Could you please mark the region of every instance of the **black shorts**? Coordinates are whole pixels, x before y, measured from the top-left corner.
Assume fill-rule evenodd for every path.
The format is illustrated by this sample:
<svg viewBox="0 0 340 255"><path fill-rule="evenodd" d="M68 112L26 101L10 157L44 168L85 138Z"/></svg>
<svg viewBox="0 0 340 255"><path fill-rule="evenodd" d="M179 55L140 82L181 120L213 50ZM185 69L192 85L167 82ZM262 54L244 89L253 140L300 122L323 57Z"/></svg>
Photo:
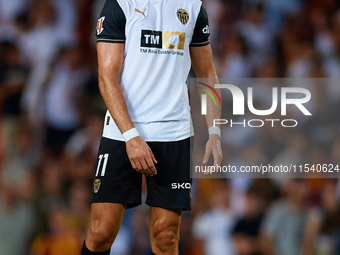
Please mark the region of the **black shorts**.
<svg viewBox="0 0 340 255"><path fill-rule="evenodd" d="M146 204L153 206L169 209L176 209L191 210L191 203L190 152L190 137L184 140L172 142L147 142L153 153L158 163L155 166L157 170L157 175L146 177L147 189L147 195ZM142 175L133 169L127 155L125 142L110 139L102 137L98 153L98 159L95 165L94 170L93 192L92 203L114 203L127 204L127 209L141 204Z"/></svg>

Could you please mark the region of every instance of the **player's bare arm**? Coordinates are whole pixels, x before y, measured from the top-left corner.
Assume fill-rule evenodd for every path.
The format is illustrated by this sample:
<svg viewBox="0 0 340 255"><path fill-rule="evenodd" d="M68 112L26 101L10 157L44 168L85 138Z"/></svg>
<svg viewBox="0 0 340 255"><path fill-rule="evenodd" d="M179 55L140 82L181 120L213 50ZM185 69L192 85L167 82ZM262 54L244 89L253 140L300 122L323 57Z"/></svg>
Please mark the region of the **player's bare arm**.
<svg viewBox="0 0 340 255"><path fill-rule="evenodd" d="M133 129L134 125L129 115L126 103L123 94L119 85L119 78L123 62L124 48L124 44L116 44L100 42L97 45L99 79L99 86L101 94L111 115L122 134L129 130ZM130 161L133 168L140 173L148 176L152 176L157 173L155 166L156 160L150 148L144 140L139 136L137 136L126 142L126 150Z"/></svg>
<svg viewBox="0 0 340 255"><path fill-rule="evenodd" d="M190 49L192 64L194 70L196 74L197 78L209 78L206 83L212 83L208 85L214 86L216 84L218 84L218 80L216 72L214 67L212 50L210 45L200 47L191 47ZM214 165L220 165L222 161L223 157L221 147L221 137L217 134L211 134L207 143L205 153L203 160L204 164L208 162L210 156L212 153L214 160ZM216 106L211 98L207 98L207 112L206 116L205 116L208 128L214 126L214 119L220 119L221 113L221 105ZM221 95L220 89L216 89L217 93ZM202 90L198 90L200 94Z"/></svg>

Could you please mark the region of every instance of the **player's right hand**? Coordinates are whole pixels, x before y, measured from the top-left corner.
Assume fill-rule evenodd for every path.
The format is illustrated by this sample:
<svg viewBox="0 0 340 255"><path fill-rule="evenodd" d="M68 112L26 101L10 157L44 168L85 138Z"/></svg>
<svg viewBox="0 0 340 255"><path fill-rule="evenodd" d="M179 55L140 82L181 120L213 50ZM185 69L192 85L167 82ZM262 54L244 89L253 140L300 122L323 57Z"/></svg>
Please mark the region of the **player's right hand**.
<svg viewBox="0 0 340 255"><path fill-rule="evenodd" d="M156 171L155 165L157 162L150 148L144 140L139 136L138 136L134 138L133 138L127 142L126 143L126 151L132 166L136 171L147 176L152 176L157 174L157 169Z"/></svg>

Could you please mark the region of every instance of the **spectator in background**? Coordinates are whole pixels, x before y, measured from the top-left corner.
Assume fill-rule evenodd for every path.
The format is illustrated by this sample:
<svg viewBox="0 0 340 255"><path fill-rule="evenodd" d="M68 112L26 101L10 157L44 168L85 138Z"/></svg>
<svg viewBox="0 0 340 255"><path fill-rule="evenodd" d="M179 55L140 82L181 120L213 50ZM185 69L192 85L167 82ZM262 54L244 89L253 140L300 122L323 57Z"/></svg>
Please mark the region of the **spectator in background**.
<svg viewBox="0 0 340 255"><path fill-rule="evenodd" d="M315 87L315 98L316 106L314 112L314 117L307 122L305 126L305 129L310 141L318 147L325 150L331 144L335 134L339 131L337 127L338 121L335 116L338 114L338 109L335 108L336 105L328 99L325 86L318 84Z"/></svg>
<svg viewBox="0 0 340 255"><path fill-rule="evenodd" d="M131 246L132 246L130 251L131 255L137 253L143 255L147 255L152 254L151 248L149 244L149 239L148 235L149 231L148 229L149 227L148 220L149 216L149 212L148 208L144 205L141 206L137 208L136 208L132 218L132 233L134 242L133 242ZM120 246L114 243L113 248L115 245ZM121 233L118 233L118 237L119 235Z"/></svg>
<svg viewBox="0 0 340 255"><path fill-rule="evenodd" d="M331 255L340 254L340 205L337 197L336 188L337 190L336 183L332 179L326 183L324 188L322 192L321 201L321 208L313 208L310 212L308 216L307 224L305 233L304 246L304 251L303 255Z"/></svg>
<svg viewBox="0 0 340 255"><path fill-rule="evenodd" d="M43 124L43 116L44 112L42 107L44 99L43 94L43 85L47 75L49 66L56 56L59 47L57 33L55 33L55 10L49 1L32 0L25 18L21 19L17 24L18 34L17 38L22 56L25 62L29 64L31 71L29 75L28 80L23 92L22 105L30 125L37 131L41 132Z"/></svg>
<svg viewBox="0 0 340 255"><path fill-rule="evenodd" d="M70 184L68 207L70 213L70 218L73 228L78 231L81 236L81 239L85 238L90 218L90 208L88 205L90 200L89 187L88 183L81 181L76 181Z"/></svg>
<svg viewBox="0 0 340 255"><path fill-rule="evenodd" d="M15 18L26 10L29 0L10 0L12 1L4 0L0 0L0 41L14 40L16 32L15 29Z"/></svg>
<svg viewBox="0 0 340 255"><path fill-rule="evenodd" d="M2 184L0 188L0 250L1 254L20 255L26 254L29 249L32 234L35 229L36 223L32 207L20 196L19 191L27 192L27 190L22 187L22 190L18 190L18 189L9 185Z"/></svg>
<svg viewBox="0 0 340 255"><path fill-rule="evenodd" d="M101 111L97 112L93 112L89 115L85 117L85 123L84 127L79 129L71 136L66 145L63 154L63 163L65 171L65 176L70 179L76 180L77 179L81 179L92 178L93 172L92 166L94 165L97 159L97 149L99 145L102 133L103 123L104 122L103 117L104 116ZM79 162L84 160L87 168L79 167L84 164L79 164ZM87 169L90 171L85 171Z"/></svg>
<svg viewBox="0 0 340 255"><path fill-rule="evenodd" d="M78 24L77 22L78 18L78 14L76 11L75 1L71 0L60 0L56 1L50 1L55 11L55 23L54 28L58 38L59 45L66 46L70 47L75 45L77 41L76 35L77 33L76 28Z"/></svg>
<svg viewBox="0 0 340 255"><path fill-rule="evenodd" d="M252 68L251 63L248 56L248 50L244 41L244 38L236 34L237 35L232 35L226 38L223 43L225 50L221 56L217 58L218 63L217 66L217 71L221 77L226 78L243 78L250 77Z"/></svg>
<svg viewBox="0 0 340 255"><path fill-rule="evenodd" d="M246 43L249 50L249 56L253 67L257 68L265 63L264 62L273 54L273 39L274 35L267 25L264 20L264 13L263 6L259 4L260 5L250 6L244 18L237 24L240 35L244 38Z"/></svg>
<svg viewBox="0 0 340 255"><path fill-rule="evenodd" d="M0 136L6 144L5 145L9 151L12 147L10 140L13 136L13 130L17 127L21 117L21 111L20 102L23 89L27 79L28 73L28 68L21 63L20 54L18 47L14 44L9 42L4 42L0 44L0 54L1 58L0 67L0 106L2 103L2 113L3 117L2 122L4 131Z"/></svg>
<svg viewBox="0 0 340 255"><path fill-rule="evenodd" d="M285 149L275 157L271 163L273 165L290 165L288 164L299 165L303 164L308 161L307 160L304 155L306 154L307 147L308 145L308 141L304 135L300 132L291 132L290 136L288 138L287 145ZM283 174L277 173L276 178L285 177L287 176L287 174Z"/></svg>
<svg viewBox="0 0 340 255"><path fill-rule="evenodd" d="M256 193L251 190L249 190L246 195L245 202L245 206L243 215L236 221L235 226L232 231L232 239L234 244L235 250L236 255L261 255L259 235L260 226L262 221L264 204L260 197Z"/></svg>
<svg viewBox="0 0 340 255"><path fill-rule="evenodd" d="M21 95L28 75L28 67L22 64L18 47L13 43L5 41L0 44L0 118L0 123L2 127L2 131L0 134L0 141L4 145L3 160L0 160L0 253L18 255L26 254L32 234L35 229L36 225L33 208L30 199L34 189L33 176L32 176L34 167L38 164L39 158L39 147L31 139L32 135L31 131L22 118L22 112L20 106Z"/></svg>
<svg viewBox="0 0 340 255"><path fill-rule="evenodd" d="M340 163L340 139L338 136L333 142L331 148L330 158L330 162L334 164L335 165L339 163Z"/></svg>
<svg viewBox="0 0 340 255"><path fill-rule="evenodd" d="M206 255L231 255L235 254L233 250L231 239L231 232L233 228L235 217L230 207L230 190L229 185L225 179L216 179L216 191L212 199L212 209L203 214L196 217L193 224L193 233L194 237L200 245L200 249L204 251Z"/></svg>
<svg viewBox="0 0 340 255"><path fill-rule="evenodd" d="M266 12L266 24L267 22L269 28L276 33L282 32L281 31L281 30L285 23L287 18L288 17L297 13L302 9L301 7L304 0L277 0L273 1L264 1L265 8Z"/></svg>
<svg viewBox="0 0 340 255"><path fill-rule="evenodd" d="M48 214L48 232L38 234L34 240L31 249L31 255L42 255L46 254L53 255L78 255L81 249L79 232L72 228L68 215L66 208L62 205L56 203L50 210Z"/></svg>
<svg viewBox="0 0 340 255"><path fill-rule="evenodd" d="M35 217L37 220L36 228L38 233L46 233L48 230L47 216L50 209L53 205L58 204L62 204L66 200L63 196L63 179L60 162L50 157L45 157L43 161L40 165L39 170L36 175L36 188L31 200L34 207Z"/></svg>
<svg viewBox="0 0 340 255"><path fill-rule="evenodd" d="M45 106L46 112L47 129L46 140L48 148L56 155L60 155L66 143L75 130L79 127L81 120L80 101L83 87L88 77L89 73L86 67L84 67L82 53L79 48L73 47L75 48L67 48L61 51L60 56L50 74L50 78L47 85Z"/></svg>
<svg viewBox="0 0 340 255"><path fill-rule="evenodd" d="M0 174L0 179L2 176L3 183L11 186L16 189L20 190L27 180L31 177L34 172L35 167L39 164L41 153L41 148L33 142L32 136L32 130L24 122L20 122L17 127L15 127L12 134L8 138L11 142L11 150L7 150L7 154L5 159L3 163L3 168ZM32 148L32 144L36 145Z"/></svg>
<svg viewBox="0 0 340 255"><path fill-rule="evenodd" d="M216 46L217 42L216 42L219 38L219 25L218 27L221 17L223 13L223 5L222 0L206 0L208 1L203 1L203 5L204 5L207 11L207 13L214 13L214 15L209 16L209 24L211 35L209 39L210 43L212 47Z"/></svg>
<svg viewBox="0 0 340 255"><path fill-rule="evenodd" d="M23 106L27 113L28 120L33 127L41 131L43 123L43 117L44 113L41 105L44 103L43 86L48 74L48 69L52 62L56 59L58 51L62 47L73 45L76 40L75 36L76 16L72 2L68 0L53 1L37 0L31 0L26 19L21 22L17 22L18 33L17 37L23 57L29 64L32 70L31 70L27 84L24 91L23 102Z"/></svg>
<svg viewBox="0 0 340 255"><path fill-rule="evenodd" d="M293 179L286 182L283 186L282 191L286 193L286 197L274 203L265 216L261 229L262 241L261 239L262 247L262 253L266 255L272 255L276 254L281 255L298 255L302 248L302 243L304 232L307 213L306 210L306 204L307 186L305 180Z"/></svg>

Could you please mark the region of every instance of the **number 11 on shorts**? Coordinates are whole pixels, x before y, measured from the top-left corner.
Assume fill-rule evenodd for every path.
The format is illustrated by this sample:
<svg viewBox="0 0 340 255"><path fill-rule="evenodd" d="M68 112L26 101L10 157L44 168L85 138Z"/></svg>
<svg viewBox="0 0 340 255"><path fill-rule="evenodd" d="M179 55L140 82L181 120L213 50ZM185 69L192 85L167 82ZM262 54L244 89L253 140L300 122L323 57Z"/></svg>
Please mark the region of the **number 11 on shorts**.
<svg viewBox="0 0 340 255"><path fill-rule="evenodd" d="M105 174L107 164L108 160L109 154L100 154L98 160L98 164L95 176L96 177L98 176L100 167L101 165L102 160L104 157L104 160L101 172L101 176L104 176Z"/></svg>

